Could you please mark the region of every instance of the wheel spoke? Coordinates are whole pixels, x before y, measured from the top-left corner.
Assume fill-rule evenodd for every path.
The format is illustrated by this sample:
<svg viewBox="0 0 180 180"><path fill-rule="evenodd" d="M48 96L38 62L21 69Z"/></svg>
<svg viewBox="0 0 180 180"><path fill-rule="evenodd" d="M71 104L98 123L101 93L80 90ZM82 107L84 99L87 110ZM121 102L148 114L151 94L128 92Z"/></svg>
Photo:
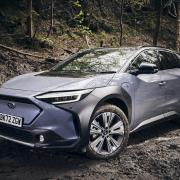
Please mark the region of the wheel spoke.
<svg viewBox="0 0 180 180"><path fill-rule="evenodd" d="M123 136L124 134L124 128L122 127L119 128L114 130L111 130L109 134L111 135L115 134Z"/></svg>
<svg viewBox="0 0 180 180"><path fill-rule="evenodd" d="M101 130L100 129L96 129L92 128L90 131L90 135L97 134L101 134Z"/></svg>
<svg viewBox="0 0 180 180"><path fill-rule="evenodd" d="M93 126L98 129L100 130L104 130L103 129L95 119L94 121L93 121L91 126Z"/></svg>
<svg viewBox="0 0 180 180"><path fill-rule="evenodd" d="M120 146L119 145L118 141L117 141L111 136L109 136L109 137L111 141L114 145L116 147Z"/></svg>
<svg viewBox="0 0 180 180"><path fill-rule="evenodd" d="M106 138L107 143L107 147L108 153L111 153L113 151L113 147L110 141L110 140L109 136L108 138Z"/></svg>
<svg viewBox="0 0 180 180"><path fill-rule="evenodd" d="M98 138L91 143L91 147L97 152L100 152L102 149L102 147L104 143L104 138L101 136L98 137Z"/></svg>
<svg viewBox="0 0 180 180"><path fill-rule="evenodd" d="M113 120L115 116L115 114L114 113L110 113L108 125L108 127L110 127Z"/></svg>
<svg viewBox="0 0 180 180"><path fill-rule="evenodd" d="M113 125L110 129L112 131L117 129L122 128L124 127L122 121L119 121Z"/></svg>
<svg viewBox="0 0 180 180"><path fill-rule="evenodd" d="M113 119L114 119L115 115L116 114L109 112L104 113L102 114L104 126L105 128L109 128L111 124Z"/></svg>
<svg viewBox="0 0 180 180"><path fill-rule="evenodd" d="M104 126L106 128L108 128L108 115L109 117L108 113L104 113L102 114Z"/></svg>
<svg viewBox="0 0 180 180"><path fill-rule="evenodd" d="M98 145L98 152L101 152L104 142L104 138L103 137L101 141Z"/></svg>

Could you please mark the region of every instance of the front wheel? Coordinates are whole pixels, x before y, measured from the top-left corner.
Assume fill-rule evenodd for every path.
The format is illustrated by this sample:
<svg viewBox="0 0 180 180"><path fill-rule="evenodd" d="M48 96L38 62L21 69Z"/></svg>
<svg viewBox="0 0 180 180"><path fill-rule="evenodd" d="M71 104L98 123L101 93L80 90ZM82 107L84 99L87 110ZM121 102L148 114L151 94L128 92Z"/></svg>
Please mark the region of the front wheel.
<svg viewBox="0 0 180 180"><path fill-rule="evenodd" d="M129 125L128 120L126 116L122 110L116 106L108 104L99 108L95 113L90 124L89 131L89 143L87 147L87 151L86 152L89 157L97 159L106 159L111 158L115 156L121 152L126 146L128 141L129 135Z"/></svg>

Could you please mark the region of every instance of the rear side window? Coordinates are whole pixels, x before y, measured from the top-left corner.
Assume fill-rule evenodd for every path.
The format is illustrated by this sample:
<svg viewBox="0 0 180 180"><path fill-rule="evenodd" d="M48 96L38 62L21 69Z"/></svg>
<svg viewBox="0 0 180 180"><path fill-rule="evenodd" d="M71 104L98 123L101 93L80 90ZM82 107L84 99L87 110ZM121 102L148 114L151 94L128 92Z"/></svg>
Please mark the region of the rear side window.
<svg viewBox="0 0 180 180"><path fill-rule="evenodd" d="M178 58L178 56L176 54L163 51L159 51L160 66L160 70L172 69L176 68L180 68L180 58Z"/></svg>

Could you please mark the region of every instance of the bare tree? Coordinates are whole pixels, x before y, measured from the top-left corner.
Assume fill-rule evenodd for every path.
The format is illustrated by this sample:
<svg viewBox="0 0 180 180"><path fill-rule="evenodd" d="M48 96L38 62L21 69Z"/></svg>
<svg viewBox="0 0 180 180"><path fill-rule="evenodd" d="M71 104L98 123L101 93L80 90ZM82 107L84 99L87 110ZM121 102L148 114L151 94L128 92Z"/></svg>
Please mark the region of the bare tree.
<svg viewBox="0 0 180 180"><path fill-rule="evenodd" d="M161 23L161 19L162 7L162 0L157 0L156 5L156 14L157 12L156 17L156 24L154 32L153 43L153 45L157 46L159 35Z"/></svg>
<svg viewBox="0 0 180 180"><path fill-rule="evenodd" d="M119 23L118 30L120 34L119 35L119 45L122 46L123 36L123 14L124 4L125 0L117 0L115 1L117 4L117 6L120 6L119 17Z"/></svg>
<svg viewBox="0 0 180 180"><path fill-rule="evenodd" d="M52 33L54 24L54 0L51 0L51 8L50 21L50 28L48 34L48 38L51 33Z"/></svg>
<svg viewBox="0 0 180 180"><path fill-rule="evenodd" d="M176 0L177 4L177 23L176 38L176 49L179 53L180 51L180 0Z"/></svg>
<svg viewBox="0 0 180 180"><path fill-rule="evenodd" d="M32 0L27 0L27 13L28 11L27 15L28 13L27 20L27 34L31 39L33 36L33 27L32 12Z"/></svg>
<svg viewBox="0 0 180 180"><path fill-rule="evenodd" d="M123 12L124 4L124 0L121 0L121 6L120 19L120 43L119 41L120 45L121 46L122 46L123 36Z"/></svg>

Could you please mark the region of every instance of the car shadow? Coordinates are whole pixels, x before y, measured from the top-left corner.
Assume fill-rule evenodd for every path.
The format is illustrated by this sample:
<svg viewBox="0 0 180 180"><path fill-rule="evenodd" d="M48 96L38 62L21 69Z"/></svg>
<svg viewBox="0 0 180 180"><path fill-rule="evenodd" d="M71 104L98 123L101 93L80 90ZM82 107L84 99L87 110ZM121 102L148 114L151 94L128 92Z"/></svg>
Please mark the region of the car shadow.
<svg viewBox="0 0 180 180"><path fill-rule="evenodd" d="M145 141L161 137L171 136L171 132L175 132L174 131L179 129L180 127L180 125L173 121L166 121L161 123L155 124L151 126L131 134L130 137L129 141L129 145L134 145L139 144Z"/></svg>

